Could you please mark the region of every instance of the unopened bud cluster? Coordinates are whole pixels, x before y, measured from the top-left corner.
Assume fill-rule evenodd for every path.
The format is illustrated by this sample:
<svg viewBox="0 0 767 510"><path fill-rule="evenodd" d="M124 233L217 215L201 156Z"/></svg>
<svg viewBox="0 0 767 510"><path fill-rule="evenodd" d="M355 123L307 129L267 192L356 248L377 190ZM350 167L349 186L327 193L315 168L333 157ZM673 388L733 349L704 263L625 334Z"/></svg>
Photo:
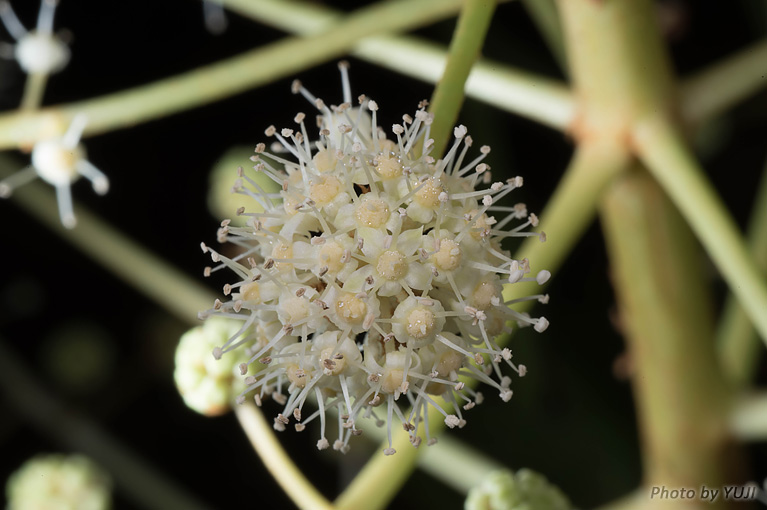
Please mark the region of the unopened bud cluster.
<svg viewBox="0 0 767 510"><path fill-rule="evenodd" d="M361 95L353 106L345 64L341 65L345 103L330 107L295 81L293 88L316 107L319 136L309 133L306 114L295 115L295 126L265 130L273 144L259 143L252 158L255 172L268 176L282 187L279 193L267 193L248 172L241 169L233 191L252 197L263 207L263 212L236 211L250 220L241 228L224 220L218 233L219 241L233 243L242 251L231 259L203 244L202 248L218 266L206 268L206 274L228 266L238 278L223 288L228 301L218 301L200 316L218 315L240 321L240 329L213 352L216 359L242 345L250 359L239 367L248 385L240 400L251 393L258 405L268 395L283 407L273 425L283 431L290 423L299 431L316 418L320 421L319 449L348 450L351 436L363 433L356 422L367 415L388 426L390 455L392 427L399 423L409 434L412 444L419 447L418 429L433 405L450 428L465 425L464 414L483 398L458 378L472 378L491 386L505 402L511 398L510 378L501 371L505 365L522 377L526 367L514 363L509 348L500 348L493 339L509 330L507 324L532 325L538 332L547 328L548 320L513 311L502 297L502 284L529 281L545 282L550 274L543 270L532 276L528 260L514 260L499 244L504 237L543 236L526 230L539 222L522 204L502 206L497 203L522 184L522 177L494 182L485 159L491 148L484 146L475 152L465 126L455 127L453 144L441 160L430 155L435 141L429 137L432 118L423 101L416 112L385 131L378 123L376 102ZM327 415L332 408L338 411L337 437L332 444L327 437ZM305 408L307 400L316 400L317 410ZM424 423L428 445L435 442ZM545 303L547 295L529 296Z"/></svg>
<svg viewBox="0 0 767 510"><path fill-rule="evenodd" d="M528 469L522 469L514 473L507 471L496 471L487 475L479 485L471 489L465 501L464 510L531 510L535 509L558 510L569 510L573 508L568 499L560 489L548 481L543 475Z"/></svg>
<svg viewBox="0 0 767 510"><path fill-rule="evenodd" d="M108 510L111 506L111 481L106 473L88 458L78 455L53 454L36 456L26 462L8 478L6 486L7 510Z"/></svg>
<svg viewBox="0 0 767 510"><path fill-rule="evenodd" d="M226 413L234 402L236 394L244 388L242 382L237 376L239 372L238 366L240 361L247 361L242 350L228 357L224 360L216 360L210 356L211 349L228 340L238 329L237 322L216 317L208 320L202 325L189 330L181 337L175 353L175 362L174 379L178 390L187 406L198 413L208 416L216 416Z"/></svg>

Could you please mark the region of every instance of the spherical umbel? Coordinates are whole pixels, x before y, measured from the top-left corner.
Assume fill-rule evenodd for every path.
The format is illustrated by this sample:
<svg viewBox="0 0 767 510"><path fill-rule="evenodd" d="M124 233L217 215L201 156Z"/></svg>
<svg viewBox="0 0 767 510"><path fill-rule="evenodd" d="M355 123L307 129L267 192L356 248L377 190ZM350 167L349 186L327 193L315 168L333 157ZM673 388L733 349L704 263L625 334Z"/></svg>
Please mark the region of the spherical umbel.
<svg viewBox="0 0 767 510"><path fill-rule="evenodd" d="M502 374L505 365L522 377L526 367L513 363L511 350L499 346L495 339L515 322L543 332L549 321L513 310L503 298L502 285L519 281L545 283L550 274L544 270L531 277L530 261L513 259L499 244L503 237L544 236L527 230L539 222L522 204L502 205L498 203L523 183L521 178L493 182L485 159L491 150L484 145L477 156L470 156L472 141L463 125L455 128L453 144L440 160L429 154L435 142L429 137L432 118L423 101L413 116L407 115L387 133L378 123L378 104L363 95L353 104L346 65L341 63L343 102L336 107L316 98L296 80L292 92L303 95L318 112L319 133L309 134L303 112L294 116L295 126L278 129L270 125L265 132L275 143L259 143L252 158L254 173L281 186L278 193L264 191L249 171L238 170L234 191L258 200L263 210L237 213L250 217L245 228L222 222L218 239L233 242L243 252L232 259L202 245L217 266L204 269L206 274L227 266L239 279L223 288L230 301L218 301L200 316L238 317L240 329L213 351L217 358L242 345L249 359L246 365L261 369L247 379L240 401L250 394L259 405L268 396L283 408L274 421L275 430L284 430L292 419L298 432L317 419L320 423L319 449L348 450L350 438L361 433L356 421L363 416L373 416L388 429L389 446L383 453L392 455L392 429L404 428L416 448L422 441L419 430L430 407L441 413L448 428L464 426L463 413L482 401L482 395L460 381L464 377L490 385L505 402L511 398L511 378ZM340 416L337 439L328 439L326 413L335 408ZM318 410L306 411L306 401L316 401ZM508 232L501 229L515 219L520 223ZM538 295L523 299L546 301L548 296ZM424 425L426 444L435 443Z"/></svg>

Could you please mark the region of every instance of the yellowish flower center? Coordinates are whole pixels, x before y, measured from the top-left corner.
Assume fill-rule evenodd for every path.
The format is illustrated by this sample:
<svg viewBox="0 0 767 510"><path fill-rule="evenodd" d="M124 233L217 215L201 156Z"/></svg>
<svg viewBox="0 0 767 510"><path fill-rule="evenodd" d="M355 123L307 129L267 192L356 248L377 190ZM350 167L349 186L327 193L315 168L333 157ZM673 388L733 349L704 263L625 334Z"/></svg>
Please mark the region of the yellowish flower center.
<svg viewBox="0 0 767 510"><path fill-rule="evenodd" d="M407 272L407 264L403 255L398 250L390 250L382 253L379 257L376 267L377 272L386 279L390 281L394 281L403 277Z"/></svg>
<svg viewBox="0 0 767 510"><path fill-rule="evenodd" d="M420 205L426 208L430 208L432 209L438 207L440 203L439 196L443 191L443 189L439 180L434 178L429 178L421 188L415 195L414 200Z"/></svg>
<svg viewBox="0 0 767 510"><path fill-rule="evenodd" d="M403 166L397 157L391 153L384 154L381 154L376 157L374 161L377 169L379 173L384 180L392 179L402 175Z"/></svg>
<svg viewBox="0 0 767 510"><path fill-rule="evenodd" d="M440 359L436 369L440 378L447 378L451 372L459 370L461 368L464 356L458 352L453 350L449 350L443 354Z"/></svg>
<svg viewBox="0 0 767 510"><path fill-rule="evenodd" d="M241 292L242 298L246 301L251 301L257 303L261 302L260 290L258 282L252 282L241 286Z"/></svg>
<svg viewBox="0 0 767 510"><path fill-rule="evenodd" d="M344 265L341 261L343 255L344 249L339 243L331 241L332 242L326 242L321 248L319 252L319 267L326 266L328 268L329 273L334 274L338 273L342 269Z"/></svg>
<svg viewBox="0 0 767 510"><path fill-rule="evenodd" d="M301 297L292 297L281 302L279 306L284 315L284 322L287 324L292 324L304 319L310 315L310 306L308 300Z"/></svg>
<svg viewBox="0 0 767 510"><path fill-rule="evenodd" d="M432 311L422 307L414 309L408 316L407 321L407 333L412 337L418 339L424 338L432 333L434 329L435 317Z"/></svg>
<svg viewBox="0 0 767 510"><path fill-rule="evenodd" d="M328 204L338 195L342 188L341 182L335 177L331 175L321 176L317 182L311 186L310 193L310 198L317 204L321 206Z"/></svg>
<svg viewBox="0 0 767 510"><path fill-rule="evenodd" d="M287 377L292 384L299 388L304 388L306 384L311 378L311 372L305 369L300 368L299 365L294 363L288 366L286 370Z"/></svg>
<svg viewBox="0 0 767 510"><path fill-rule="evenodd" d="M336 315L343 321L353 325L357 325L362 323L367 312L367 304L362 300L351 293L347 293L337 300L335 307Z"/></svg>
<svg viewBox="0 0 767 510"><path fill-rule="evenodd" d="M274 247L272 251L271 257L275 260L275 266L279 271L283 271L288 270L294 266L290 263L286 262L280 262L276 259L287 259L292 258L293 252L292 245L283 243L284 242L280 241Z"/></svg>
<svg viewBox="0 0 767 510"><path fill-rule="evenodd" d="M437 365L436 370L438 377L444 379L448 378L451 372L457 371L461 368L463 360L463 355L455 351L450 350L442 355ZM448 389L447 385L440 383L433 382L427 385L426 390L429 394L439 395L443 394Z"/></svg>
<svg viewBox="0 0 767 510"><path fill-rule="evenodd" d="M361 226L365 226L373 228L378 228L386 224L390 215L390 211L386 202L380 199L372 198L365 200L360 200L356 208L356 219Z"/></svg>
<svg viewBox="0 0 767 510"><path fill-rule="evenodd" d="M491 225L486 214L482 214L476 221L474 221L470 229L470 235L476 240L480 240L483 232L486 230L490 229ZM469 212L472 218L479 212L475 209Z"/></svg>
<svg viewBox="0 0 767 510"><path fill-rule="evenodd" d="M304 199L295 195L283 194L283 205L284 209L288 216L294 216L298 211L297 207Z"/></svg>
<svg viewBox="0 0 767 510"><path fill-rule="evenodd" d="M434 264L440 269L447 271L455 270L459 266L461 259L461 252L459 244L452 240L449 239L445 239L440 241L440 248L433 256Z"/></svg>
<svg viewBox="0 0 767 510"><path fill-rule="evenodd" d="M335 376L343 372L346 367L346 364L344 355L340 353L333 354L334 348L329 347L322 350L320 354L320 365L325 372Z"/></svg>
<svg viewBox="0 0 767 510"><path fill-rule="evenodd" d="M490 308L492 304L491 299L498 296L497 290L492 283L486 281L478 284L472 295L472 305L476 308L482 310Z"/></svg>
<svg viewBox="0 0 767 510"><path fill-rule="evenodd" d="M331 150L324 150L316 153L312 160L318 172L323 173L329 172L335 169L337 158L335 151Z"/></svg>
<svg viewBox="0 0 767 510"><path fill-rule="evenodd" d="M392 369L386 370L381 380L381 390L385 393L395 393L401 386L403 381L404 371L401 369Z"/></svg>

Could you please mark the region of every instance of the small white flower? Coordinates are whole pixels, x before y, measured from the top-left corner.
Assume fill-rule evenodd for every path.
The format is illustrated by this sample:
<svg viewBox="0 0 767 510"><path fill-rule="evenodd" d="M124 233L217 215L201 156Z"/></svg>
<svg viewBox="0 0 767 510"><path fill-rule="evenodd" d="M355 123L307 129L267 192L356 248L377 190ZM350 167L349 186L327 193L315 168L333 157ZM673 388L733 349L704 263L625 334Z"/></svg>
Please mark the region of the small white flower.
<svg viewBox="0 0 767 510"><path fill-rule="evenodd" d="M52 74L60 71L66 67L70 58L70 53L69 49L62 39L53 33L53 20L58 0L43 0L40 8L36 30L27 31L15 14L8 1L0 1L0 19L12 37L17 40L14 50L14 55L21 68L28 74Z"/></svg>
<svg viewBox="0 0 767 510"><path fill-rule="evenodd" d="M8 198L14 189L38 177L56 188L60 219L65 227L72 228L76 225L71 194L71 184L83 176L90 181L95 192L100 195L107 194L110 182L102 172L86 159L85 148L79 141L87 121L83 114L75 117L65 134L61 137L41 140L34 144L31 157L32 166L18 172L0 182L0 198Z"/></svg>

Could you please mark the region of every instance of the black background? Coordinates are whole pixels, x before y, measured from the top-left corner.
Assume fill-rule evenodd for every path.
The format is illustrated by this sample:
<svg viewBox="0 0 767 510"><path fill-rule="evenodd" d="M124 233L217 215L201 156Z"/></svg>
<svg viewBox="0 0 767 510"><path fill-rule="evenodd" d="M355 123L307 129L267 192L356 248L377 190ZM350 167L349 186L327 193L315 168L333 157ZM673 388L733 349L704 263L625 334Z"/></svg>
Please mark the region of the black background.
<svg viewBox="0 0 767 510"><path fill-rule="evenodd" d="M231 415L208 420L183 406L172 382L172 354L185 325L7 202L0 202L0 334L48 389L213 508L292 508L257 458ZM529 376L514 382L515 397L507 405L492 397L469 413L467 426L455 435L512 468L528 467L543 473L584 509L630 492L640 481L639 448L630 385L614 375L613 365L623 351L623 341L608 320L614 305L601 233L595 223L569 257L550 285L551 304L543 311L552 324L543 336L524 332L513 339L514 356L529 367ZM218 221L206 210L208 172L230 146L261 142L266 125L289 126L296 111L311 111L302 98L290 94L291 77L208 106L85 140L90 160L111 178L111 192L98 198L84 181L74 185L74 196L106 221L198 281L208 260L199 251L200 240L213 244ZM284 37L282 33L230 13L226 33L217 37L205 31L199 2L182 0L111 2L63 0L55 24L73 33L71 65L50 80L44 104L65 103L119 91L179 73ZM494 147L488 161L498 175L524 175L525 185L512 200L526 202L530 210L540 212L565 168L573 149L567 136L482 103L467 99L460 119L477 143ZM723 117L696 146L710 176L741 225L745 223L767 150L767 95L763 92ZM677 16L668 41L679 75L686 75L764 36L767 8L745 0L738 2L663 2L663 8ZM499 6L484 51L489 58L554 77L564 78L521 5L515 3ZM390 125L431 95L432 87L350 57L353 93L366 93L378 102L383 125ZM312 431L301 435L286 431L280 438L299 464L328 497L335 496L371 453L361 439L343 459L334 451L317 452ZM0 481L35 453L67 450L23 420L6 400L0 400ZM462 508L460 497L423 473L415 473L391 508ZM341 102L340 81L334 61L297 74L310 91L332 103ZM0 107L7 110L18 105L25 77L13 61L0 61ZM451 36L454 20L420 30L418 34L446 44ZM34 24L38 5L28 1L13 4L26 27ZM764 475L763 444L750 447L754 479ZM116 508L135 507L120 489L115 491ZM726 291L711 269L710 275L720 304ZM354 2L335 2L336 7L351 9ZM0 40L11 40L0 29Z"/></svg>

